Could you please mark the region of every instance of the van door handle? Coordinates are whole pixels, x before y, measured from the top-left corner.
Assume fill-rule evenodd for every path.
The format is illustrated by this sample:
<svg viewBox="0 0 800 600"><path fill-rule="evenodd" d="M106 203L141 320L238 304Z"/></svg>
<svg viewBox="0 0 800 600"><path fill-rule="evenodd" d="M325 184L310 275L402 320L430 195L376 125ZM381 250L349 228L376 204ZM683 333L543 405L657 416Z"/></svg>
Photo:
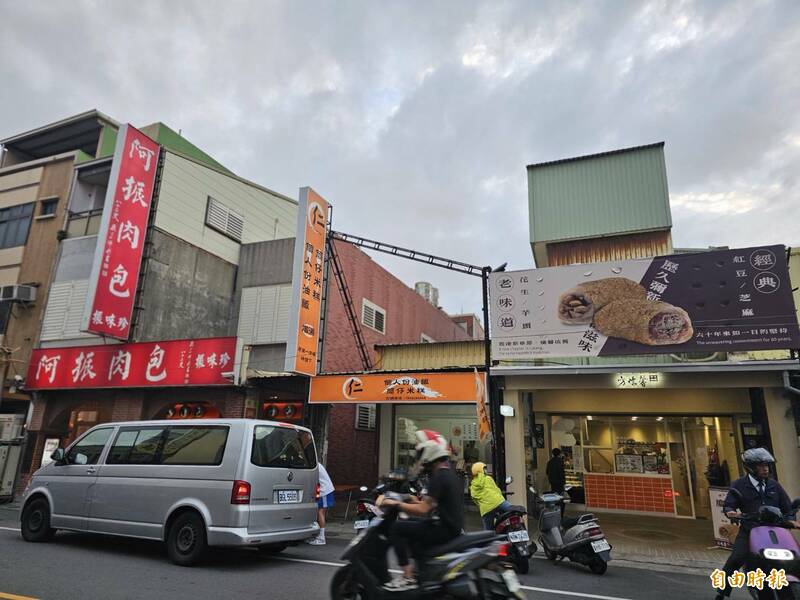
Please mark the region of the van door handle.
<svg viewBox="0 0 800 600"><path fill-rule="evenodd" d="M88 467L86 471L87 474L94 474L96 473L96 469L93 467Z"/></svg>

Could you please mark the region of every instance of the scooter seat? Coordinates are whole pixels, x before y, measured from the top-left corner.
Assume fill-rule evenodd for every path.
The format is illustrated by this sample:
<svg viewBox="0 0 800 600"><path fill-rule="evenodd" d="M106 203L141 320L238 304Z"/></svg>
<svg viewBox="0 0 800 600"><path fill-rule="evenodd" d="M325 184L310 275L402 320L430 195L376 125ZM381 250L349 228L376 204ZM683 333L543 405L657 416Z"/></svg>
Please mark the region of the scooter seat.
<svg viewBox="0 0 800 600"><path fill-rule="evenodd" d="M499 537L492 531L482 531L484 532L469 533L461 535L442 545L424 550L424 555L429 557L438 556L473 546L477 546L483 543L487 543L492 540Z"/></svg>
<svg viewBox="0 0 800 600"><path fill-rule="evenodd" d="M578 524L578 520L577 518L569 517L564 517L561 523L564 530L569 529L573 527Z"/></svg>
<svg viewBox="0 0 800 600"><path fill-rule="evenodd" d="M514 505L505 511L495 518L495 522L498 523L515 514L518 515L524 515L528 513L525 507L519 506Z"/></svg>

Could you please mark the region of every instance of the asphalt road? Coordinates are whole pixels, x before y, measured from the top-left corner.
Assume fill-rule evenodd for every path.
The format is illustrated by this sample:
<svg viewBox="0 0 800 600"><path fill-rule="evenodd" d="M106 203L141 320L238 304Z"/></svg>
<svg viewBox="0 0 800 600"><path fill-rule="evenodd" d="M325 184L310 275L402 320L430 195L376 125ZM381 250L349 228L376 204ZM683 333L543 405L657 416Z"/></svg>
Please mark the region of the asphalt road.
<svg viewBox="0 0 800 600"><path fill-rule="evenodd" d="M330 538L326 547L296 546L277 556L267 557L254 550L215 550L203 566L189 569L172 565L167 559L162 545L154 542L62 532L49 544L27 544L19 535L15 514L0 510L0 538L0 599L25 600L30 597L43 600L146 599L190 600L220 598L248 598L278 600L311 600L328 598L328 586L347 540ZM702 576L619 567L612 563L604 576L593 575L584 567L567 563L551 564L545 560L534 559L532 573L521 578L528 599L573 600L584 598L602 600L714 598L708 578ZM737 590L733 598L745 596Z"/></svg>

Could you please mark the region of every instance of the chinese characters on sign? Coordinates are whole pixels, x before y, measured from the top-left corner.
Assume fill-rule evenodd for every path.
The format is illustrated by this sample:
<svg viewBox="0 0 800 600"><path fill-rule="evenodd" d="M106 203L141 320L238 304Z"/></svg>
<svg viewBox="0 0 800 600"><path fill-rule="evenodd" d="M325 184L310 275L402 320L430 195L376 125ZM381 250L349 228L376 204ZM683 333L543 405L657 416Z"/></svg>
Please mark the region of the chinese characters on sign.
<svg viewBox="0 0 800 600"><path fill-rule="evenodd" d="M550 357L603 356L797 348L800 344L800 335L783 246L762 247L678 254L645 259L562 266L528 270L492 273L490 277L492 356L499 360L527 360Z"/></svg>
<svg viewBox="0 0 800 600"><path fill-rule="evenodd" d="M309 396L309 403L370 403L393 402L418 403L441 402L471 402L476 400L477 388L478 383L485 390L485 373L461 372L441 373L366 374L354 376L342 375L320 375L312 378Z"/></svg>
<svg viewBox="0 0 800 600"><path fill-rule="evenodd" d="M613 386L619 389L636 389L660 387L664 385L664 375L661 373L651 373L642 372L638 373L618 373L612 376Z"/></svg>
<svg viewBox="0 0 800 600"><path fill-rule="evenodd" d="M324 266L326 246L328 203L309 187L301 188L298 212L298 225L295 246L293 281L293 296L285 363L285 370L313 376L317 374L317 357L319 338L319 326L321 311L321 301L324 279Z"/></svg>
<svg viewBox="0 0 800 600"><path fill-rule="evenodd" d="M132 387L189 385L225 385L231 383L231 378L224 376L234 371L233 363L236 349L236 337L181 340L100 346L37 349L33 351L28 372L26 387L33 390L50 389Z"/></svg>
<svg viewBox="0 0 800 600"><path fill-rule="evenodd" d="M104 205L102 222L91 277L83 329L89 332L124 340L128 339L144 245L144 236L147 228L160 148L158 144L128 124L120 128Z"/></svg>

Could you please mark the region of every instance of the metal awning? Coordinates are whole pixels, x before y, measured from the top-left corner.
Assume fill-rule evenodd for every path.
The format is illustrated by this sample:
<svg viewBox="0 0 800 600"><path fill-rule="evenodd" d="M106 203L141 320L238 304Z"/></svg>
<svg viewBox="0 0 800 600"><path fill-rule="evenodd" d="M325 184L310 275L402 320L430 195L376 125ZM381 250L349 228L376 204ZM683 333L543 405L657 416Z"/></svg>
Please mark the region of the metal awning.
<svg viewBox="0 0 800 600"><path fill-rule="evenodd" d="M800 371L800 362L793 360L769 360L767 361L717 362L699 363L664 363L639 365L627 364L582 365L534 366L499 365L492 368L492 374L496 376L518 376L559 375L576 376L602 374L645 372L712 373L740 372L783 371Z"/></svg>

